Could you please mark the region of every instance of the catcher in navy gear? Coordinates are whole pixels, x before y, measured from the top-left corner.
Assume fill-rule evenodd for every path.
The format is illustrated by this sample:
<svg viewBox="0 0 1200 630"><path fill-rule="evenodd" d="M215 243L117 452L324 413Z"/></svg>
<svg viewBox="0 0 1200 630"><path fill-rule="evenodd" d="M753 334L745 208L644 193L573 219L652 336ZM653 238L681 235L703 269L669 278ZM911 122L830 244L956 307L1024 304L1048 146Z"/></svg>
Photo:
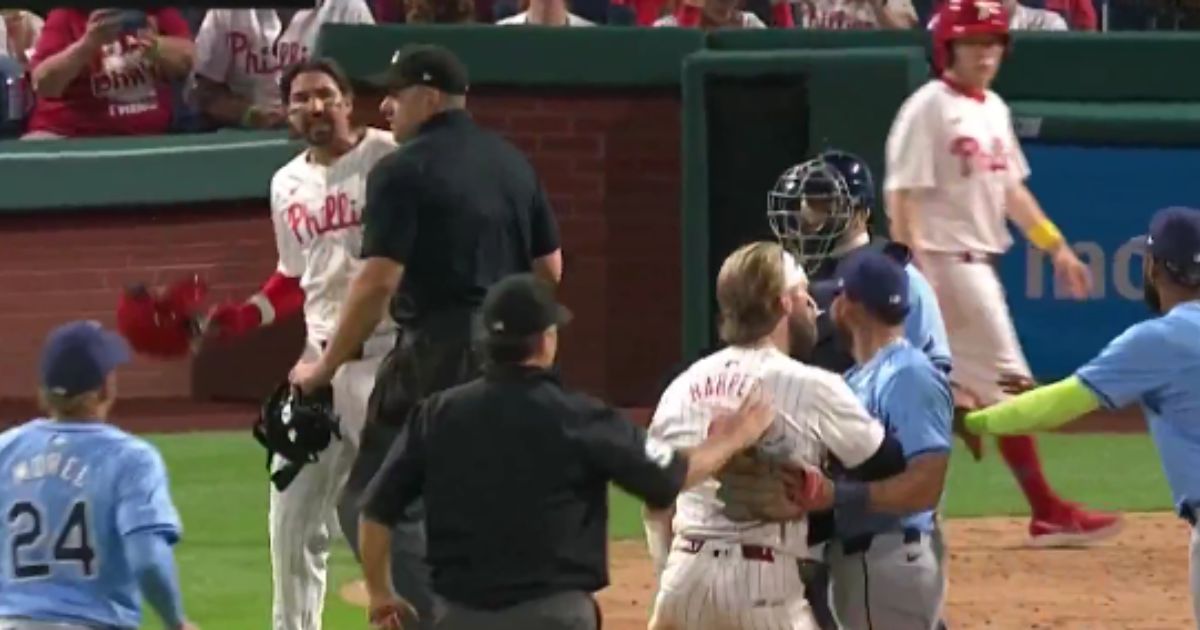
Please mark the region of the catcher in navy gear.
<svg viewBox="0 0 1200 630"><path fill-rule="evenodd" d="M924 351L934 364L948 373L951 365L949 343L935 296L927 281L911 262L911 253L905 246L870 235L871 219L878 206L875 181L867 164L860 158L844 151L828 150L783 172L768 195L768 221L775 236L802 264L812 280L811 293L820 308L817 341L811 356L795 358L841 374L854 366L854 360L849 351L849 341L839 334L828 312L836 293L835 277L839 266L867 251L882 251L904 265L909 279L909 312L904 323L906 337L912 345ZM819 559L801 564L808 596L819 624L826 630L838 628L828 605L828 567ZM809 542L815 558L822 558L824 545L833 535L832 513L809 514ZM967 392L956 392L956 403L966 409L976 406ZM978 458L978 439L967 444ZM830 462L830 470L840 469L836 462Z"/></svg>

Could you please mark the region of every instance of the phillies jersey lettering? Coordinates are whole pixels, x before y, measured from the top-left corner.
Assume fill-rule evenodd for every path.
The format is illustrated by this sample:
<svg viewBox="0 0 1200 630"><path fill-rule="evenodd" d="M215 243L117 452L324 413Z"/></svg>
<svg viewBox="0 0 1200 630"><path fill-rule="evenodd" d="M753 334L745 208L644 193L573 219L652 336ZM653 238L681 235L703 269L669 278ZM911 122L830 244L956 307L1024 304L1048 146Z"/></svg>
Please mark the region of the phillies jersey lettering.
<svg viewBox="0 0 1200 630"><path fill-rule="evenodd" d="M839 375L797 362L775 348L728 347L696 362L670 384L660 400L649 429L649 435L678 449L698 446L706 437L714 417L721 409L735 409L756 383L760 383L776 411L776 419L755 447L761 455L776 461L787 461L797 464L820 465L829 451L849 466L856 466L875 453L883 439L883 427L871 418ZM679 495L672 526L676 536L723 539L767 546L800 557L807 557L807 523L802 520L781 525L731 521L723 513L723 503L717 498L718 480L709 479Z"/></svg>
<svg viewBox="0 0 1200 630"><path fill-rule="evenodd" d="M926 229L919 230L913 245L921 251L959 253L963 252L1001 254L1012 245L1012 237L1007 225L1007 197L1011 189L1029 176L1029 167L1014 133L1009 108L999 96L990 90L970 93L938 78L928 82L905 101L892 124L886 144L886 162L885 191L907 191L913 196Z"/></svg>
<svg viewBox="0 0 1200 630"><path fill-rule="evenodd" d="M272 215L279 257L278 272L298 279L305 294L305 317L310 340L326 341L336 327L340 306L348 292L350 283L361 267L359 256L362 245L361 211L365 202L367 175L381 158L395 150L396 145L390 133L368 127L358 145L328 166L310 163L308 151L303 152L279 170L272 179L271 188ZM390 321L385 317L380 330L391 327Z"/></svg>
<svg viewBox="0 0 1200 630"><path fill-rule="evenodd" d="M323 203L311 209L303 203L297 202L289 204L286 210L286 219L295 238L301 245L331 231L361 227L361 205L359 199L354 199L343 190L326 195Z"/></svg>
<svg viewBox="0 0 1200 630"><path fill-rule="evenodd" d="M236 95L249 99L258 107L276 107L280 105L279 82L283 69L307 59L321 27L329 23L358 24L375 24L366 0L326 0L317 4L317 8L297 11L286 26L275 9L209 9L195 38L196 50L195 75L226 85Z"/></svg>

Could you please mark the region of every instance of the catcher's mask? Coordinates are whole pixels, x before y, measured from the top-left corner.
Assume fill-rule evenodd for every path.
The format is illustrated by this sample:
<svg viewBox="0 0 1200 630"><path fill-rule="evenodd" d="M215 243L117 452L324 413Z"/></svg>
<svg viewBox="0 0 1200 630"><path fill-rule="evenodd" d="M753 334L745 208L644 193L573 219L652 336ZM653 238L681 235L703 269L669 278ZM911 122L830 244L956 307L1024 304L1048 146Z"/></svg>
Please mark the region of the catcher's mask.
<svg viewBox="0 0 1200 630"><path fill-rule="evenodd" d="M342 439L339 419L333 409L333 396L331 386L306 395L290 383L284 381L271 395L262 406L259 418L253 428L253 436L268 450L267 467L271 471L273 456L278 455L287 460L286 464L271 474L271 480L279 491L285 490L306 464L317 462L320 453L328 447L334 437Z"/></svg>
<svg viewBox="0 0 1200 630"><path fill-rule="evenodd" d="M808 274L815 274L823 262L830 256L847 231L858 212L870 213L874 203L874 187L870 172L864 161L854 155L840 151L825 151L815 158L790 168L781 175L768 195L768 219L771 229L783 247L792 253Z"/></svg>

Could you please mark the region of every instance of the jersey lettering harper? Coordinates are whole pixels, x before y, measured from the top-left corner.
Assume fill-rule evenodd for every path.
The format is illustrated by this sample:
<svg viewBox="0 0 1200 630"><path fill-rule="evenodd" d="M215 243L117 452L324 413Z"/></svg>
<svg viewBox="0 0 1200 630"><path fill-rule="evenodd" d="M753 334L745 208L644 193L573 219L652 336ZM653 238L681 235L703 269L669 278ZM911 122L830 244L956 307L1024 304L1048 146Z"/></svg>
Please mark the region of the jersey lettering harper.
<svg viewBox="0 0 1200 630"><path fill-rule="evenodd" d="M856 467L877 451L884 437L882 425L871 417L839 375L799 363L773 347L747 348L730 346L696 362L670 384L657 407L649 431L650 435L677 448L697 447L707 435L713 417L719 409L735 409L758 381L776 409L776 420L756 445L759 455L770 459L817 466L831 452L848 467ZM732 521L723 514L723 502L716 497L720 482L710 479L681 494L676 503L672 530L680 537L703 539L723 539L771 547L802 557L808 556L806 522L798 521L783 525Z"/></svg>
<svg viewBox="0 0 1200 630"><path fill-rule="evenodd" d="M0 435L0 598L0 616L85 625L89 627L138 628L141 622L140 588L126 555L125 537L144 530L161 533L171 544L178 541L183 527L170 497L166 469L158 452L151 445L110 425L98 423L72 423L35 420Z"/></svg>
<svg viewBox="0 0 1200 630"><path fill-rule="evenodd" d="M365 0L327 0L318 4L317 8L297 11L285 28L276 9L209 9L197 33L195 41L196 55L195 73L199 76L228 86L233 93L248 99L255 105L261 107L278 106L281 102L279 81L282 73L288 66L307 60L315 46L317 36L322 25L327 23L374 24L374 20Z"/></svg>
<svg viewBox="0 0 1200 630"><path fill-rule="evenodd" d="M1031 171L1014 133L1009 107L990 89L977 94L969 94L939 78L928 82L905 101L891 127L886 146L886 191L910 190L915 193L923 224L931 227L917 233L915 247L922 251L957 253L1003 253L1012 245L1012 238L1006 223L1006 196L1010 187L1026 179Z"/></svg>
<svg viewBox="0 0 1200 630"><path fill-rule="evenodd" d="M305 316L309 339L317 342L326 341L336 328L340 306L347 295L352 280L362 265L359 255L362 245L362 212L365 204L367 176L373 166L383 157L397 149L390 132L368 128L358 145L326 167L309 161L306 150L275 173L271 183L272 216L279 256L278 271L286 276L300 278L300 284L305 294ZM380 332L393 328L390 318L382 318Z"/></svg>

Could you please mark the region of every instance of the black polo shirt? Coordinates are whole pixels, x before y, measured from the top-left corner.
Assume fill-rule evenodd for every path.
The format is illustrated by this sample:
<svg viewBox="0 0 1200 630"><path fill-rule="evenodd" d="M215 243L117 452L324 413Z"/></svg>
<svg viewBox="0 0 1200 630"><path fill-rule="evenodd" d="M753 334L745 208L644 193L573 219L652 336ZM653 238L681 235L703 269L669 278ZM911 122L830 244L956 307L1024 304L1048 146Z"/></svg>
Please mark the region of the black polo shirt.
<svg viewBox="0 0 1200 630"><path fill-rule="evenodd" d="M532 261L559 250L559 230L534 169L520 151L501 137L477 126L465 110L452 110L435 115L418 130L414 137L392 154L379 161L368 176L361 257L387 257L405 266L403 278L392 304L392 317L401 323L415 323L431 313L477 308L490 285L506 275L532 271Z"/></svg>
<svg viewBox="0 0 1200 630"><path fill-rule="evenodd" d="M646 436L646 432L609 405L564 389L550 372L532 368L506 367L491 370L482 378L428 397L415 411L402 435L365 495L364 514L380 523L395 524L405 506L420 496L425 502L428 552L435 592L457 604L480 609L496 609L570 590L597 591L608 585L607 546L608 524L607 493L610 480L659 510L672 505L686 477L687 457Z"/></svg>

